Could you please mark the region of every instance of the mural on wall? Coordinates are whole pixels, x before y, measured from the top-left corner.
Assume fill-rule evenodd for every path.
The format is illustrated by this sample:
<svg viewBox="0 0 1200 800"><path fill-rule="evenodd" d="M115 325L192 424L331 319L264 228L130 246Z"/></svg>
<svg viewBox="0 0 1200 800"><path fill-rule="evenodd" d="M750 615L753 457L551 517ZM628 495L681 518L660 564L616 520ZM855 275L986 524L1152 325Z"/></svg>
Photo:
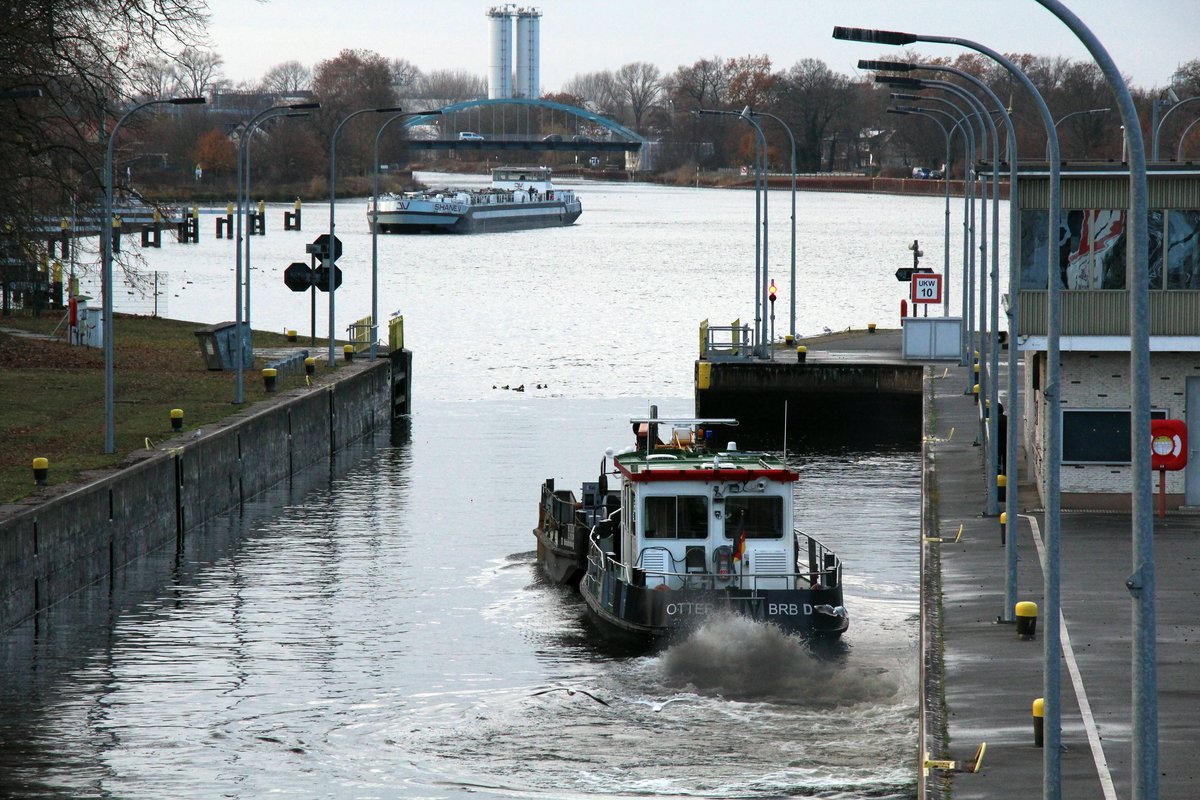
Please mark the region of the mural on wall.
<svg viewBox="0 0 1200 800"><path fill-rule="evenodd" d="M1119 209L1063 210L1057 241L1059 287L1070 290L1117 290L1126 288L1126 251L1127 211ZM1148 216L1150 289L1200 289L1200 211L1151 211ZM1043 210L1024 210L1021 215L1021 287L1027 289L1043 289L1047 287L1047 213ZM1167 252L1164 264L1164 240Z"/></svg>

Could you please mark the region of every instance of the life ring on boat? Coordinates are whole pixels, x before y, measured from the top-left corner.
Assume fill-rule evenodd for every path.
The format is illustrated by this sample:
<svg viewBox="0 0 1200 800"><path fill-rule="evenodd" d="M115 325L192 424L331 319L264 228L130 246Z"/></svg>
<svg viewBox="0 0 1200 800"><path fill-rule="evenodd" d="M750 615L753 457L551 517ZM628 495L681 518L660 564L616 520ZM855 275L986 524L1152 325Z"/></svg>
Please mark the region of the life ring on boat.
<svg viewBox="0 0 1200 800"><path fill-rule="evenodd" d="M669 591L672 589L665 583L660 583L653 589L656 591Z"/></svg>

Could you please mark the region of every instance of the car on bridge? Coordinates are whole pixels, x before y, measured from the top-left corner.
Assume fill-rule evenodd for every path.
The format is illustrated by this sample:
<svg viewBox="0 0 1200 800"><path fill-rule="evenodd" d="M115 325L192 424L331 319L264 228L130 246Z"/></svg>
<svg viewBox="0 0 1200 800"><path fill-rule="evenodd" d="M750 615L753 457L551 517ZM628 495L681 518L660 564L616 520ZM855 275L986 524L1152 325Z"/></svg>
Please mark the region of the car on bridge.
<svg viewBox="0 0 1200 800"><path fill-rule="evenodd" d="M478 133L470 131L463 131L458 134L458 140L481 141L485 140L484 136Z"/></svg>

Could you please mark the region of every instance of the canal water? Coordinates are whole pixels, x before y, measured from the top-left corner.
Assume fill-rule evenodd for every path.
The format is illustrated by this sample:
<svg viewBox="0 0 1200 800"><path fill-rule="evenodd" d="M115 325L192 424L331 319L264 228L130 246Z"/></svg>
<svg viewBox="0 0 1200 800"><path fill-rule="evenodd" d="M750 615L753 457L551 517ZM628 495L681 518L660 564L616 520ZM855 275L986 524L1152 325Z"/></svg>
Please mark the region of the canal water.
<svg viewBox="0 0 1200 800"><path fill-rule="evenodd" d="M686 640L650 653L614 650L595 639L578 596L539 579L532 549L540 483L549 476L568 487L595 478L604 448L628 445L629 419L657 404L662 414L689 415L698 322L753 317L753 193L579 183L585 214L572 228L463 237L381 237L380 313L401 311L414 360L414 414L394 438L384 433L254 502L124 572L113 587L96 587L0 639L0 795L17 797L256 798L267 795L332 798L911 797L915 795L919 461L917 450L788 453L799 474L796 523L838 551L845 562L851 628L839 646L816 651L765 626L718 618ZM799 334L895 321L901 294L893 272L910 262L909 241L939 241L943 208L937 199L803 193L798 206ZM213 239L206 216L200 244L146 251L144 269L158 271L160 314L207 323L232 318L233 244ZM306 206L304 234L280 231L284 206L268 206L268 236L252 241L254 327L307 331L308 297L284 289L280 273L327 224L328 207ZM336 295L339 325L370 312L370 241L360 200L337 205L346 282ZM789 271L788 194L772 193L772 274ZM787 331L787 281L782 284L775 331ZM327 336L326 297L319 295L317 329ZM146 302L132 286L117 310Z"/></svg>

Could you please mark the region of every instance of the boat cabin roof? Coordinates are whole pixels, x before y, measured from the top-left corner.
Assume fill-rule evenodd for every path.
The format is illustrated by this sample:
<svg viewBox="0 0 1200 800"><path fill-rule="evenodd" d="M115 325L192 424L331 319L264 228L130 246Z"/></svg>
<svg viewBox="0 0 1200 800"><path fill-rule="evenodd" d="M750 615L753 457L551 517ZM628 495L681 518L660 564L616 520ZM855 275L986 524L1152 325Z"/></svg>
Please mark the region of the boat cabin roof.
<svg viewBox="0 0 1200 800"><path fill-rule="evenodd" d="M798 473L788 469L778 457L763 452L738 450L733 443L724 450L710 448L705 432L715 425L737 424L732 420L711 420L642 418L632 420L637 442L637 447L614 456L614 465L627 480L636 483L667 481L689 481L708 482L764 480L779 483L792 483L799 479Z"/></svg>

